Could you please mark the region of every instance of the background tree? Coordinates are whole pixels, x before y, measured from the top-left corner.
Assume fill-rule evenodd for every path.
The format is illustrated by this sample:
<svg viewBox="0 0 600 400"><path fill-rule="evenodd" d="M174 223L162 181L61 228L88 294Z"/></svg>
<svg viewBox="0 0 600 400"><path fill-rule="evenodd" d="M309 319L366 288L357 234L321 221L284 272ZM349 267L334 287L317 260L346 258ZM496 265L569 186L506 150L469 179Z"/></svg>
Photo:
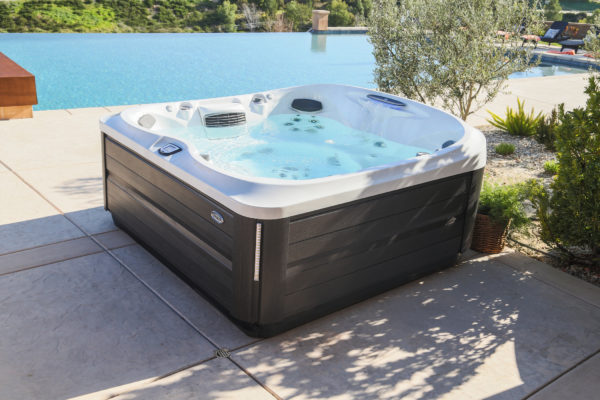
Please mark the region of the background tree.
<svg viewBox="0 0 600 400"><path fill-rule="evenodd" d="M242 6L242 11L246 20L246 24L248 28L251 32L260 25L261 11L256 8L256 4L252 3L251 4L243 3Z"/></svg>
<svg viewBox="0 0 600 400"><path fill-rule="evenodd" d="M345 2L349 5L349 10L355 15L356 19L364 22L369 15L373 5L372 0L348 0Z"/></svg>
<svg viewBox="0 0 600 400"><path fill-rule="evenodd" d="M237 8L236 4L232 4L227 0L226 0L216 8L215 15L215 22L219 25L223 31L228 32L234 32L236 29L235 20Z"/></svg>
<svg viewBox="0 0 600 400"><path fill-rule="evenodd" d="M535 32L541 27L541 17L538 4L529 0L408 0L398 3L394 0L376 0L369 22L369 39L373 45L376 64L374 75L376 83L381 90L401 95L427 103L441 105L464 120L471 114L495 97L504 86L506 80L511 73L528 69L532 60L531 47L521 45L521 27L525 26L525 32ZM507 40L500 41L496 38L499 30L510 32Z"/></svg>
<svg viewBox="0 0 600 400"><path fill-rule="evenodd" d="M588 23L593 24L592 28L588 32L584 42L585 43L584 47L595 59L600 59L600 37L599 33L600 27L600 9L596 9L593 13L588 19L589 19Z"/></svg>
<svg viewBox="0 0 600 400"><path fill-rule="evenodd" d="M303 30L309 26L311 20L312 14L312 3L304 4L300 3L295 0L293 0L286 4L285 9L285 15L286 19L290 22L294 31Z"/></svg>
<svg viewBox="0 0 600 400"><path fill-rule="evenodd" d="M333 0L329 7L330 13L328 17L328 22L330 26L353 26L355 18L353 14L348 10L348 5L342 0Z"/></svg>
<svg viewBox="0 0 600 400"><path fill-rule="evenodd" d="M546 20L551 21L562 21L562 8L558 0L546 0L544 7L544 12Z"/></svg>

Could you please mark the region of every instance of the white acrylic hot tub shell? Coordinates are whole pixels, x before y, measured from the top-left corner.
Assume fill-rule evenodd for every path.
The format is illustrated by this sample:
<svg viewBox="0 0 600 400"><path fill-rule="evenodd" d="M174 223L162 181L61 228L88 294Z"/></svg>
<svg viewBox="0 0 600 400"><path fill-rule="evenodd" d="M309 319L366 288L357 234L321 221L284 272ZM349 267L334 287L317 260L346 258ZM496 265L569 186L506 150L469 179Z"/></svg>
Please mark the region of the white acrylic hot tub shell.
<svg viewBox="0 0 600 400"><path fill-rule="evenodd" d="M374 105L364 100L369 93L379 94L372 90L340 85L311 85L263 92L269 99L265 105L251 105L252 94L189 102L200 107L204 103L208 108L213 101L248 106L247 118L250 123L271 113L292 112L288 106L293 98L312 98L323 102L324 110L320 115L336 119L355 128L379 133L382 137L408 144L416 140L421 144L431 141L431 146L443 142L445 132L451 132L457 138L462 134L455 144L432 154L399 161L395 163L367 169L353 173L306 180L288 180L243 176L216 168L204 159L196 148L185 141L168 136L168 127L156 133L141 127L135 122L143 113L164 109L168 103L133 107L122 113L101 118L101 131L147 160L236 213L255 219L279 219L301 214L483 168L486 162L486 149L485 138L480 132L447 113L420 103L389 95L385 95L407 103L406 111L395 111L386 118L364 118L365 112L373 114ZM184 148L182 152L166 157L159 155L157 149L168 143L175 143ZM410 123L427 126L428 130L421 135L415 135ZM402 122L404 129L394 129L394 124ZM405 132L413 132L412 136L401 137ZM199 119L188 123L202 123Z"/></svg>

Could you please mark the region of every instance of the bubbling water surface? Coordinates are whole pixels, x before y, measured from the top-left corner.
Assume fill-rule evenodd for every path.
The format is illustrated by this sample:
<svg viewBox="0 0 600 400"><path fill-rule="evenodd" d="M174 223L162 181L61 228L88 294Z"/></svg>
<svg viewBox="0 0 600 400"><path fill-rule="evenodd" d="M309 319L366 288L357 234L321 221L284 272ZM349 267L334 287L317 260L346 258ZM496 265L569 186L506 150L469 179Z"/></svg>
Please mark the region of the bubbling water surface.
<svg viewBox="0 0 600 400"><path fill-rule="evenodd" d="M431 152L428 149L407 145L384 139L377 135L351 128L335 120L316 115L294 114L279 114L268 117L260 124L238 127L211 129L231 129L235 137L212 139L184 130L177 136L193 143L201 154L207 154L211 163L219 168L247 176L295 180L310 179L355 172L373 167L396 162L416 156L420 152Z"/></svg>

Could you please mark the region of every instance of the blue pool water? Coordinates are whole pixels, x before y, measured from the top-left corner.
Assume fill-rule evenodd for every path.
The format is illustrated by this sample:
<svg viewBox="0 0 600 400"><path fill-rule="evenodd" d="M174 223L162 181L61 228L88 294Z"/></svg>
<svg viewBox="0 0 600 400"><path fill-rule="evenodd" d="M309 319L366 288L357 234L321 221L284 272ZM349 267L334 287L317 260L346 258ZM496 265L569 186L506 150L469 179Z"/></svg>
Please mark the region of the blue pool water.
<svg viewBox="0 0 600 400"><path fill-rule="evenodd" d="M548 63L543 62L532 68L524 72L520 72L514 73L509 77L512 79L524 78L539 77L547 76L564 75L580 73L586 72L587 70L582 68L572 67L565 65L555 65Z"/></svg>
<svg viewBox="0 0 600 400"><path fill-rule="evenodd" d="M341 83L370 88L375 87L373 80L374 59L366 35L312 35L308 33L175 34L14 34L0 33L0 50L35 75L39 104L33 108L39 110L147 103L206 98L256 92L269 89L316 83ZM550 72L541 70L535 76L541 76ZM558 68L553 74L566 72Z"/></svg>
<svg viewBox="0 0 600 400"><path fill-rule="evenodd" d="M168 130L170 135L189 141L214 165L228 171L249 176L296 180L310 179L355 172L371 167L379 166L414 157L420 152L429 152L433 150L400 144L370 133L353 129L335 120L316 115L280 114L266 118L264 122L251 126L245 125L231 128L211 128L219 131L226 129L233 134L229 137L216 140L208 139L211 129L200 126Z"/></svg>
<svg viewBox="0 0 600 400"><path fill-rule="evenodd" d="M314 83L331 83L350 84L365 87L374 87L372 75L374 60L365 35L339 35L328 37L306 33L240 33L236 34L0 34L0 50L36 76L39 105L33 108L39 110L127 104L135 104L218 97Z"/></svg>

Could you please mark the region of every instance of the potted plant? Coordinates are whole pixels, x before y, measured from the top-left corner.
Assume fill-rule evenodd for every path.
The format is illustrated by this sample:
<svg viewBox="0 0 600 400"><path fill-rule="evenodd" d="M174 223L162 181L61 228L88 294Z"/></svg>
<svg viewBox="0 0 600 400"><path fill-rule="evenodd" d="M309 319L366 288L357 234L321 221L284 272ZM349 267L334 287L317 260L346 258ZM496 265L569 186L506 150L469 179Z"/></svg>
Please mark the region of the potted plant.
<svg viewBox="0 0 600 400"><path fill-rule="evenodd" d="M502 251L505 245L506 238L509 230L522 228L530 222L525 212L523 202L526 197L524 186L520 184L510 185L494 185L484 182L480 197L479 204L474 227L471 248L477 251L487 253L498 253Z"/></svg>

